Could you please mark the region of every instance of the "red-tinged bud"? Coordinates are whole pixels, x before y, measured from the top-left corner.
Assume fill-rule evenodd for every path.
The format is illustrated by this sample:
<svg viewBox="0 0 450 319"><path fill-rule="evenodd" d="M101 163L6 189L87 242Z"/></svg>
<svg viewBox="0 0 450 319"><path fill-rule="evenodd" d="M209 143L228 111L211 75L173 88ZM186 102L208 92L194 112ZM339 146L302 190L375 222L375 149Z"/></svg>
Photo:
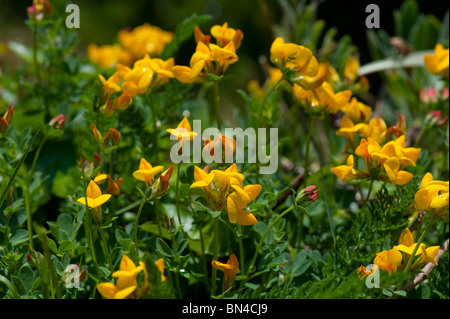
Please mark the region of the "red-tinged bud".
<svg viewBox="0 0 450 319"><path fill-rule="evenodd" d="M10 124L11 124L13 117L14 107L11 105L10 105L7 110L3 117L9 125Z"/></svg>
<svg viewBox="0 0 450 319"><path fill-rule="evenodd" d="M165 228L167 229L169 233L173 233L176 229L176 227L175 222L173 217L169 219L167 216L165 216L164 221Z"/></svg>
<svg viewBox="0 0 450 319"><path fill-rule="evenodd" d="M5 119L1 117L0 120L0 133L3 134L5 133L9 126L9 124Z"/></svg>
<svg viewBox="0 0 450 319"><path fill-rule="evenodd" d="M103 144L107 144L110 138L112 139L114 144L117 145L120 141L121 137L121 133L117 130L113 128L109 128L108 131L108 132L102 140Z"/></svg>
<svg viewBox="0 0 450 319"><path fill-rule="evenodd" d="M209 35L204 35L198 26L195 26L194 33L194 35L196 43L201 42L205 43L208 46L211 41L211 36Z"/></svg>
<svg viewBox="0 0 450 319"><path fill-rule="evenodd" d="M448 121L448 116L446 116L443 118L442 119L442 114L440 110L433 110L435 111L431 111L425 118L425 125L429 127L431 127L437 124L438 126L442 126L446 124Z"/></svg>
<svg viewBox="0 0 450 319"><path fill-rule="evenodd" d="M33 260L31 255L29 254L27 254L26 257L27 262L31 264L33 264Z"/></svg>
<svg viewBox="0 0 450 319"><path fill-rule="evenodd" d="M105 192L105 193L113 195L120 195L120 192L121 186L123 182L123 178L121 177L118 178L114 181L108 173L108 187Z"/></svg>
<svg viewBox="0 0 450 319"><path fill-rule="evenodd" d="M304 205L312 203L316 201L317 200L318 192L321 190L316 188L315 184L307 187L298 193L296 200L297 204L302 204Z"/></svg>
<svg viewBox="0 0 450 319"><path fill-rule="evenodd" d="M93 159L94 166L98 167L98 165L99 167L102 161L101 157L98 153L94 153L94 161Z"/></svg>
<svg viewBox="0 0 450 319"><path fill-rule="evenodd" d="M82 281L86 278L87 274L86 268L85 270L84 268L80 273L78 277L80 281Z"/></svg>
<svg viewBox="0 0 450 319"><path fill-rule="evenodd" d="M49 122L49 125L55 128L56 129L62 129L63 126L67 119L67 116L63 115L64 114L60 114L56 116Z"/></svg>
<svg viewBox="0 0 450 319"><path fill-rule="evenodd" d="M234 42L235 47L236 51L240 46L243 39L243 34L241 30L239 29L235 31L235 36L234 36L232 41Z"/></svg>
<svg viewBox="0 0 450 319"><path fill-rule="evenodd" d="M444 99L448 99L449 97L449 89L448 87L444 87L442 94L442 96Z"/></svg>
<svg viewBox="0 0 450 319"><path fill-rule="evenodd" d="M169 189L170 185L169 181L173 171L174 165L172 164L169 169L162 173L152 186L152 194L149 200L152 199L158 199L165 195Z"/></svg>

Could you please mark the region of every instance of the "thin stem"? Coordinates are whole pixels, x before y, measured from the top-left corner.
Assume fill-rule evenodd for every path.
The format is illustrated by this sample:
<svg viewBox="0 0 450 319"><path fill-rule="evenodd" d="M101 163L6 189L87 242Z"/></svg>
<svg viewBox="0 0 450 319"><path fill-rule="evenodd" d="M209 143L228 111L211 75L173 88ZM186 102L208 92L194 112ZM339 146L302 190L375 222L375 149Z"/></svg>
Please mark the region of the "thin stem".
<svg viewBox="0 0 450 319"><path fill-rule="evenodd" d="M369 186L369 189L365 199L363 203L364 206L370 198L371 193L373 186L374 182L374 178L373 180L372 178Z"/></svg>
<svg viewBox="0 0 450 319"><path fill-rule="evenodd" d="M156 201L154 201L154 206L156 214L157 223L158 227L159 236L162 237L162 231L160 223L160 216L158 208L156 205Z"/></svg>
<svg viewBox="0 0 450 319"><path fill-rule="evenodd" d="M110 270L113 272L114 270L114 265L110 254L108 249L107 248L107 241L104 233L102 228L98 224L98 229L100 234L101 240L101 246L104 254L108 262Z"/></svg>
<svg viewBox="0 0 450 319"><path fill-rule="evenodd" d="M219 82L217 81L213 81L214 83L214 89L215 95L214 100L215 112L217 124L217 127L220 131L221 127L220 106L220 101Z"/></svg>
<svg viewBox="0 0 450 319"><path fill-rule="evenodd" d="M238 234L236 234L238 239L239 248L240 254L240 269L242 273L245 273L245 262L244 255L245 257L244 250L243 241L242 228L240 224L238 224Z"/></svg>
<svg viewBox="0 0 450 319"><path fill-rule="evenodd" d="M250 273L253 269L257 258L265 239L269 233L270 230L287 214L291 211L294 210L295 207L296 206L292 205L283 212L269 225L264 233L261 238L256 249L250 264L245 276L246 277L245 279L241 281L241 287L243 287L245 283L248 279L248 277Z"/></svg>
<svg viewBox="0 0 450 319"><path fill-rule="evenodd" d="M320 165L320 170L322 186L323 191L324 195L325 202L328 220L331 233L333 240L334 243L335 241L335 235L332 223L331 215L329 206L325 183L324 184L324 179L322 169L322 162Z"/></svg>
<svg viewBox="0 0 450 319"><path fill-rule="evenodd" d="M309 163L309 159L310 147L313 129L314 127L315 117L312 117L310 123L307 134L306 141L305 160L304 173L305 171L304 176L303 182L306 186L307 184L308 173Z"/></svg>
<svg viewBox="0 0 450 319"><path fill-rule="evenodd" d="M145 198L146 197L143 197L137 214L135 219L134 230L134 241L136 249L137 256L139 255L138 242L137 238L137 234L139 219L146 201Z"/></svg>
<svg viewBox="0 0 450 319"><path fill-rule="evenodd" d="M181 220L181 216L179 206L179 186L180 172L181 162L177 164L177 172L176 189L176 210L179 224L181 225L182 221Z"/></svg>
<svg viewBox="0 0 450 319"><path fill-rule="evenodd" d="M270 87L266 93L262 102L261 103L258 116L257 129L262 127L262 121L263 113L267 101L272 92L276 89L283 79L283 77L281 77L275 84ZM256 134L256 151L258 153L254 155L257 156L259 152L259 134ZM256 183L259 183L259 162L257 162Z"/></svg>
<svg viewBox="0 0 450 319"><path fill-rule="evenodd" d="M214 219L214 232L213 237L214 235L213 242L213 260L217 260L218 256L219 244L218 236L219 226L219 218L217 217L215 218ZM217 270L216 268L212 268L212 275L211 290L211 294L210 292L211 297L215 295L216 283Z"/></svg>
<svg viewBox="0 0 450 319"><path fill-rule="evenodd" d="M33 237L32 218L32 214L31 199L29 190L32 179L37 163L41 150L47 138L48 137L44 136L39 145L36 152L30 169L28 173L26 187L24 194L24 198L26 211L27 221L27 226L29 242L29 247L34 250Z"/></svg>
<svg viewBox="0 0 450 319"><path fill-rule="evenodd" d="M183 296L181 289L179 278L179 265L178 265L175 270L175 280L178 296L180 300L181 298L182 300ZM176 240L172 234L171 239L174 252L174 259L176 260L178 256Z"/></svg>

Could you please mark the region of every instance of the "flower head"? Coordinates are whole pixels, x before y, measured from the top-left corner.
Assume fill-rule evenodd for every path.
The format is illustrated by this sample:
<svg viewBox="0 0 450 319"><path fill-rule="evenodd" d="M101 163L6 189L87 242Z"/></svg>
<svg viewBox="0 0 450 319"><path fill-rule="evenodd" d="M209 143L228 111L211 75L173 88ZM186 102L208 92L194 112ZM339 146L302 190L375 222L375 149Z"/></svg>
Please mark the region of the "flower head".
<svg viewBox="0 0 450 319"><path fill-rule="evenodd" d="M449 49L445 49L442 44L438 43L434 49L434 55L426 54L424 56L424 61L426 69L432 74L439 75L449 80Z"/></svg>
<svg viewBox="0 0 450 319"><path fill-rule="evenodd" d="M92 180L91 180L87 188L86 193L86 197L79 198L77 201L82 204L87 206L91 208L96 208L108 201L111 196L110 194L102 194L102 192L99 186Z"/></svg>
<svg viewBox="0 0 450 319"><path fill-rule="evenodd" d="M224 275L223 290L226 290L230 288L233 283L235 279L236 275L240 273L239 264L239 263L235 255L236 254L231 254L226 264L215 260L212 260L211 266L219 270L224 272Z"/></svg>
<svg viewBox="0 0 450 319"><path fill-rule="evenodd" d="M101 283L96 287L102 296L108 299L124 299L132 297L142 297L146 292L148 288L148 277L145 265L143 262L139 262L139 266L136 266L132 260L127 256L123 254L120 264L120 269L112 274L112 277L117 278L116 284L109 282ZM145 277L143 286L138 289L137 275L144 270Z"/></svg>
<svg viewBox="0 0 450 319"><path fill-rule="evenodd" d="M153 167L145 158L141 158L139 166L139 169L133 172L133 177L137 179L137 180L144 181L148 187L149 186L152 185L154 181L154 175L162 171L163 170L163 166L157 166Z"/></svg>

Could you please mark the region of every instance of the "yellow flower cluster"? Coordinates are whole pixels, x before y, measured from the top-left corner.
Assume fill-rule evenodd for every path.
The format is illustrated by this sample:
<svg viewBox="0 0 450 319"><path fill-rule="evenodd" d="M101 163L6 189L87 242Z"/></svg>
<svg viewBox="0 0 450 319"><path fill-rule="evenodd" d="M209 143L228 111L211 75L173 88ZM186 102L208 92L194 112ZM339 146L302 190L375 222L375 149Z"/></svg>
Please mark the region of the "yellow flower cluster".
<svg viewBox="0 0 450 319"><path fill-rule="evenodd" d="M103 99L105 103L102 107L102 111L109 116L113 115L114 110L124 110L130 105L134 96L141 94L145 94L151 87L158 87L165 84L174 76L171 70L174 65L173 57L165 61L158 58L151 58L147 53L143 58L136 61L132 68L122 64L117 64L115 73L107 80L100 74L99 77L103 85L104 93ZM112 98L113 94L118 92L122 92L118 97Z"/></svg>
<svg viewBox="0 0 450 319"><path fill-rule="evenodd" d="M272 44L270 52L271 56L269 60L281 70L286 68L294 70L295 74L289 77L289 81L293 83L292 90L295 97L309 111L318 113L323 112L328 112L334 114L340 111L347 114L355 121L367 121L371 115L371 108L359 101L355 98L351 99L352 93L362 92L368 89L368 84L367 79L363 77L356 83L358 77L357 72L360 66L359 61L355 56L350 56L344 70L344 80L340 79L338 74L328 61L319 63L317 59L308 48L292 43L285 43L283 38L277 37ZM351 89L335 92L334 86L341 83ZM282 76L281 71L270 76L278 79ZM255 90L255 84L253 81L251 89Z"/></svg>
<svg viewBox="0 0 450 319"><path fill-rule="evenodd" d="M344 115L342 118L340 128L335 134L345 136L347 142L354 148L354 153L348 156L346 165L341 165L332 168L333 173L343 181L345 181L356 178L370 178L388 181L396 185L404 185L413 178L412 174L404 170L407 166L414 166L421 152L421 148L406 147L405 136L405 124L403 115L401 113L396 124L388 129L382 117L377 117L372 119L367 123L362 123L354 124L350 118ZM365 165L365 169L356 170L354 155L363 158ZM355 134L361 137L358 145L356 145Z"/></svg>
<svg viewBox="0 0 450 319"><path fill-rule="evenodd" d="M132 260L127 256L123 254L120 264L120 270L116 271L112 274L112 278L117 278L116 284L110 282L100 283L97 288L101 295L107 299L125 299L140 298L144 297L149 288L148 275L145 264L141 261L139 262L139 266L136 266ZM154 262L161 274L161 281L165 281L166 279L164 275L164 261L162 258ZM140 272L144 272L144 283L139 287L137 277Z"/></svg>
<svg viewBox="0 0 450 319"><path fill-rule="evenodd" d="M423 178L420 184L420 187L415 196L415 206L417 210L431 212L432 215L435 216L443 217L448 219L449 213L449 181L443 182L445 181L434 180L432 174L428 172Z"/></svg>
<svg viewBox="0 0 450 319"><path fill-rule="evenodd" d="M107 45L99 46L95 44L90 44L88 47L88 57L92 63L101 67L108 68L112 67L119 63L130 66L137 60L142 58L146 55L153 57L159 56L162 52L165 46L172 40L173 36L172 32L165 31L158 27L146 23L131 30L130 29L126 29L119 31L118 36L119 43L111 45Z"/></svg>
<svg viewBox="0 0 450 319"><path fill-rule="evenodd" d="M431 246L427 248L424 243L420 243L416 250L415 238L407 227L400 236L398 245L396 245L391 249L377 253L373 263L378 266L380 270L388 271L389 273L396 272L399 267L404 268L409 259L421 255L417 260L413 261L411 269L415 269L424 264L430 262L437 264L434 259L439 251L440 246Z"/></svg>
<svg viewBox="0 0 450 319"><path fill-rule="evenodd" d="M197 42L196 52L191 57L189 66L183 66L177 65L172 68L172 72L177 80L184 83L191 83L205 81L208 73L218 76L223 75L230 65L238 61L238 57L236 51L240 45L243 38L242 32L228 27L227 23L221 26L216 25L211 28L210 33L216 40L216 44L210 43L211 36L207 36L202 33L198 27L195 28L195 38Z"/></svg>
<svg viewBox="0 0 450 319"><path fill-rule="evenodd" d="M219 170L213 170L209 173L209 169L203 170L195 165L194 177L195 181L190 188L200 188L207 197L207 204L209 208L215 211L226 211L230 222L245 225L254 225L257 221L255 217L250 211L245 209L249 203L255 199L261 191L261 185L249 185L243 186L244 175L238 172L236 164L233 164L223 171Z"/></svg>

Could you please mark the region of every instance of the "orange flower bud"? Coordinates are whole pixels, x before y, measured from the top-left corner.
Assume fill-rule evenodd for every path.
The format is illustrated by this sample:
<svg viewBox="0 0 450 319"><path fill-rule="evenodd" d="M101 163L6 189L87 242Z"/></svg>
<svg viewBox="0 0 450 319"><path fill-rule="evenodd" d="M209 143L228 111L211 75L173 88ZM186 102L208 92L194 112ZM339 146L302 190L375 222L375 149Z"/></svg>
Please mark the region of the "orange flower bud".
<svg viewBox="0 0 450 319"><path fill-rule="evenodd" d="M9 125L12 122L13 116L14 107L11 105L10 105L7 110L3 117Z"/></svg>
<svg viewBox="0 0 450 319"><path fill-rule="evenodd" d="M100 142L102 140L102 136L100 132L98 130L94 124L91 124L90 127L91 132L93 137L96 142Z"/></svg>

